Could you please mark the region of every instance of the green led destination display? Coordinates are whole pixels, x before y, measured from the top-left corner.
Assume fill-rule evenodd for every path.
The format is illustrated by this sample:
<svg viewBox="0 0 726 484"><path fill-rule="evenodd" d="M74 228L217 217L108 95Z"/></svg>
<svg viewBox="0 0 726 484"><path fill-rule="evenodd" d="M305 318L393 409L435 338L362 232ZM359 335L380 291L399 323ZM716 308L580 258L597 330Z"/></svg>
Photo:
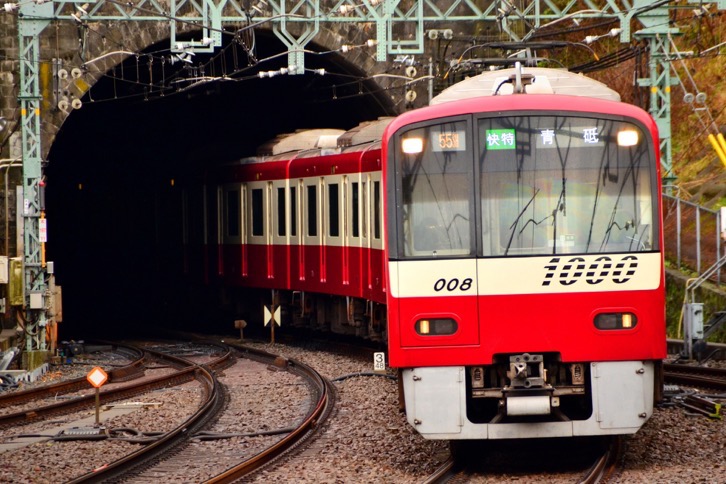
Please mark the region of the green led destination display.
<svg viewBox="0 0 726 484"><path fill-rule="evenodd" d="M492 129L490 130L486 130L486 150L512 150L516 148L515 129Z"/></svg>

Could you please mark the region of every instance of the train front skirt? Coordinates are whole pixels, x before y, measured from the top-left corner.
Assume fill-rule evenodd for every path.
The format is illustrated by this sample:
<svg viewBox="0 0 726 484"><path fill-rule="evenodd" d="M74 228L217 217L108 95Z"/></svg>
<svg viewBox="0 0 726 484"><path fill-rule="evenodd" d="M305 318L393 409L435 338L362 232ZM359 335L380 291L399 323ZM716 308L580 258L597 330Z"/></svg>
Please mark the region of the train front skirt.
<svg viewBox="0 0 726 484"><path fill-rule="evenodd" d="M501 439L562 437L631 434L636 432L652 416L654 399L655 364L647 361L590 362L589 396L592 400L592 411L589 416L580 420L563 419L556 410L557 398L535 394L531 396L509 396L505 393L499 403L501 410L498 416L485 423L473 423L467 416L467 372L464 366L438 367L422 367L402 370L402 375L408 422L427 439Z"/></svg>

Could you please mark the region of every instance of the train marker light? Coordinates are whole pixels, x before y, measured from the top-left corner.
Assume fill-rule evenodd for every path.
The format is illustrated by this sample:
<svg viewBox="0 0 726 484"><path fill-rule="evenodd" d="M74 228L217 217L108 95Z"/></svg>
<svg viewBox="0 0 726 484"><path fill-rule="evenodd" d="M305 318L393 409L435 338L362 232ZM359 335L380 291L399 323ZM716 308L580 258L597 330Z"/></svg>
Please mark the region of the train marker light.
<svg viewBox="0 0 726 484"><path fill-rule="evenodd" d="M428 319L422 319L417 321L415 325L415 330L419 335L426 336L445 336L454 334L458 328L458 324L454 319L448 318L430 318Z"/></svg>
<svg viewBox="0 0 726 484"><path fill-rule="evenodd" d="M423 151L423 138L406 138L402 140L402 149L404 153L409 154L417 154Z"/></svg>
<svg viewBox="0 0 726 484"><path fill-rule="evenodd" d="M618 132L617 137L618 146L625 147L634 146L638 144L639 138L639 134L637 130L630 129L626 129Z"/></svg>
<svg viewBox="0 0 726 484"><path fill-rule="evenodd" d="M604 330L610 330L633 329L637 324L637 319L635 315L631 313L602 313L595 316L594 323L597 329Z"/></svg>

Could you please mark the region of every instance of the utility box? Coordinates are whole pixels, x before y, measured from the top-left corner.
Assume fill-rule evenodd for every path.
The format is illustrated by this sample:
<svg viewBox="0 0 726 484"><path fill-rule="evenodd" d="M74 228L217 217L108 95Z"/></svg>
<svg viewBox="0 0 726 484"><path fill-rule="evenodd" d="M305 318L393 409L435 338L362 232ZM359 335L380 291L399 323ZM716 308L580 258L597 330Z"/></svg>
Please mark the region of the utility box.
<svg viewBox="0 0 726 484"><path fill-rule="evenodd" d="M9 281L9 258L6 256L0 256L0 284L7 284Z"/></svg>
<svg viewBox="0 0 726 484"><path fill-rule="evenodd" d="M44 298L42 292L32 292L29 294L30 304L30 309L44 309Z"/></svg>
<svg viewBox="0 0 726 484"><path fill-rule="evenodd" d="M686 311L684 315L685 323L685 329L687 333L687 337L692 340L702 339L704 334L704 323L703 319L704 315L704 303L686 303Z"/></svg>
<svg viewBox="0 0 726 484"><path fill-rule="evenodd" d="M24 299L24 287L23 266L23 262L21 258L12 258L9 262L9 284L8 297L11 306L23 306L25 302Z"/></svg>

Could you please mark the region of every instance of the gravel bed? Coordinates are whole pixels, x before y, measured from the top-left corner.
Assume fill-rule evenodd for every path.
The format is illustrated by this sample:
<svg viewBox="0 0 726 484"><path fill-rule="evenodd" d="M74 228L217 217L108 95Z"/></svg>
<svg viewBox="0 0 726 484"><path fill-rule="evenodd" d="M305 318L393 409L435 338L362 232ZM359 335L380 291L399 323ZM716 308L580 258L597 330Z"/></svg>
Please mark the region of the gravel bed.
<svg viewBox="0 0 726 484"><path fill-rule="evenodd" d="M95 419L95 409L88 409L48 420L29 423L0 431L0 482L11 482L56 483L70 480L138 449L140 444L112 439L97 441L56 441L46 438L19 448L13 448L12 444L29 441L19 435L55 436L62 428L92 426ZM137 403L139 408L133 412L114 416L101 412L102 425L109 429L129 428L142 432L167 432L177 426L198 408L202 391L200 384L195 381L186 384L156 391L124 401ZM116 354L100 353L89 357L77 358L72 365L58 365L36 382L22 384L17 390L54 383L61 380L83 377L95 366L109 367L124 364ZM174 372L171 368L159 367L146 370L142 379L150 379ZM131 382L106 384L105 388L127 385ZM13 412L21 407L10 407ZM79 394L88 393L82 390ZM133 383L141 381L137 378Z"/></svg>
<svg viewBox="0 0 726 484"><path fill-rule="evenodd" d="M297 454L260 471L247 480L251 482L313 482L317 483L370 482L420 483L448 457L448 442L425 440L411 428L398 408L397 386L394 380L380 377L353 377L336 382L336 403L334 413L317 438ZM681 407L660 407L639 433L627 438L622 471L608 482L620 483L726 482L726 432L723 421L690 414ZM230 407L211 430L219 432L244 433L283 428L300 420L308 411L307 388L286 372L255 369L241 362L223 372L221 379L231 393ZM88 462L104 462L138 447L134 444L116 441L88 442L41 442L0 456L0 482L64 482L95 467ZM154 393L140 400L162 402L161 407L129 413L106 424L113 428L127 426L143 430L160 430L184 418L198 405L199 389L194 383L167 391ZM245 344L306 363L330 379L372 370L372 358L348 356L278 344L246 343ZM275 442L280 436L240 437L206 442L194 441L189 451L221 466L235 462L240 456L253 454ZM522 455L513 455L510 464L504 462L496 473L471 482L571 482L579 477L578 473L552 472L542 469L522 469ZM199 482L209 475L189 467L172 478L165 477L164 482ZM0 432L0 442L5 441L12 432ZM270 386L270 376L279 383ZM274 400L272 406L262 403ZM25 426L22 433L33 427Z"/></svg>
<svg viewBox="0 0 726 484"><path fill-rule="evenodd" d="M300 377L258 362L242 359L218 375L220 382L225 385L229 395L228 405L216 423L207 432L234 436L230 438L215 440L194 440L173 458L133 478L130 482L153 482L161 475L164 482L202 482L270 447L283 438L285 434L269 435L246 435L295 427L301 423L309 412L311 404L311 396L308 388Z"/></svg>
<svg viewBox="0 0 726 484"><path fill-rule="evenodd" d="M412 430L398 409L397 386L394 381L382 378L359 377L337 382L337 413L320 438L302 454L304 459L294 459L288 464L264 470L253 477L254 482L381 482L414 483L421 482L448 457L448 443L426 440ZM621 483L726 482L726 430L723 421L690 415L681 407L656 408L653 416L638 433L625 439L626 449L622 472L609 481ZM372 371L372 358L363 361L276 344L272 345L257 345L272 353L278 353L305 362L329 378L364 371ZM581 472L539 472L535 469L521 473L523 456L518 453L511 457L511 463L500 463L501 471L486 478L472 480L472 482L555 482L571 483L581 476ZM723 362L714 362L709 366L723 366Z"/></svg>
<svg viewBox="0 0 726 484"><path fill-rule="evenodd" d="M425 440L414 431L398 408L397 383L393 380L381 377L352 377L336 383L336 410L323 432L299 457L266 469L252 476L249 482L307 482L314 483L365 482L420 482L448 458L448 443ZM372 354L367 359L344 356L279 344L249 344L266 351L298 360L314 368L325 377L333 379L343 376L372 371Z"/></svg>
<svg viewBox="0 0 726 484"><path fill-rule="evenodd" d="M18 482L51 483L64 482L88 472L107 463L118 459L138 449L138 444L112 439L98 441L59 441L45 440L0 454L0 482ZM153 405L105 420L101 423L108 429L129 428L143 432L168 431L176 427L198 407L201 394L201 387L196 381L140 396L132 401ZM63 416L55 420L26 425L19 429L0 431L0 442L15 442L23 440L15 437L20 434L34 434L55 435L57 427L95 416L95 409Z"/></svg>

